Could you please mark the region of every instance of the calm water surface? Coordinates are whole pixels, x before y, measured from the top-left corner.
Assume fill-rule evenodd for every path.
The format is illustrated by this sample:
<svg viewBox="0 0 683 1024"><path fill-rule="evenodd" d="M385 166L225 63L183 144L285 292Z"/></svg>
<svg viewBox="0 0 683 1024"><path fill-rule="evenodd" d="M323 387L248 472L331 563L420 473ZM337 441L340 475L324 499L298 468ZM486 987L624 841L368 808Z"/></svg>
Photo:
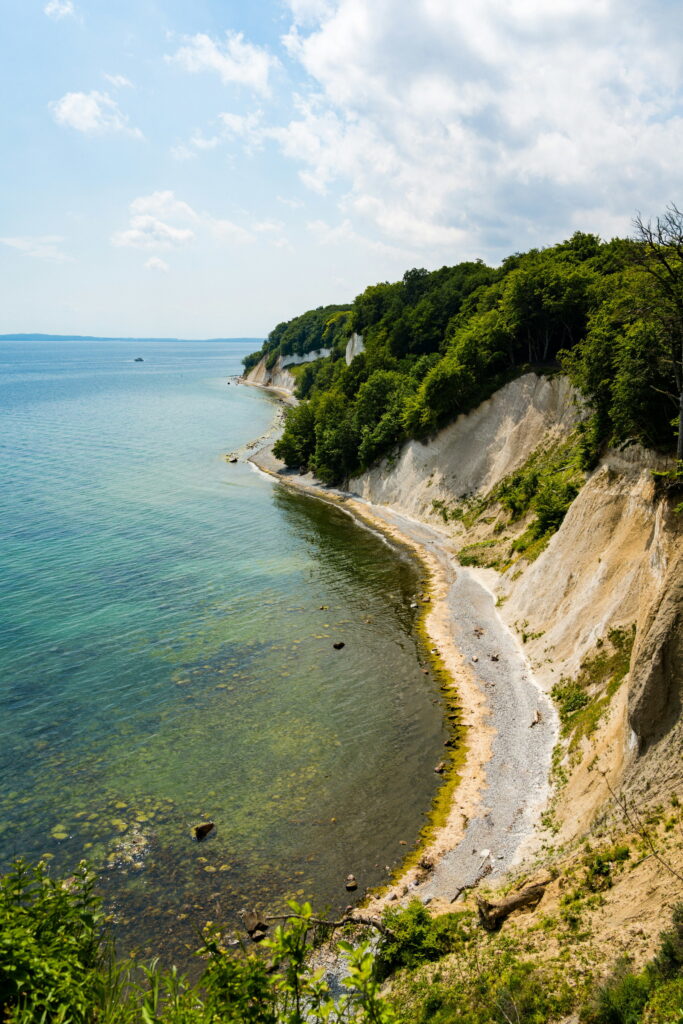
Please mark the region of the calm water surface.
<svg viewBox="0 0 683 1024"><path fill-rule="evenodd" d="M97 865L120 947L160 952L186 967L198 928L207 918L233 921L238 908L257 902L274 910L288 897L306 895L319 907L345 905L344 876L353 870L363 888L381 882L419 832L438 782L432 768L445 739L437 690L421 671L410 603L420 583L415 567L404 555L333 507L287 491L244 464L228 465L223 456L268 429L274 402L254 389L226 385L254 343L68 343L1 343L0 347L0 864L5 867L15 855L45 856L62 872L84 855ZM191 840L190 827L207 815L216 821L216 830L204 844ZM339 653L331 645L338 638L347 644Z"/></svg>

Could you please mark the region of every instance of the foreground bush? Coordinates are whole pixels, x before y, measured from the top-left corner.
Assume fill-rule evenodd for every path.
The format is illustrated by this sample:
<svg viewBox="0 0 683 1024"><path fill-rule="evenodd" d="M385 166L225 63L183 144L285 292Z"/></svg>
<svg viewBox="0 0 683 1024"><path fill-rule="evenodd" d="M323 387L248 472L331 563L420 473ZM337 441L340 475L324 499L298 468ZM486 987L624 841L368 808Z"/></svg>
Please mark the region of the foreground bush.
<svg viewBox="0 0 683 1024"><path fill-rule="evenodd" d="M224 949L220 929L207 929L199 955L208 963L198 984L192 985L174 969L162 971L155 960L151 965L117 962L107 939L100 902L93 890L94 876L84 863L67 882L50 879L43 862L33 868L20 860L0 882L0 1019L11 1024L218 1024L334 1024L353 1021L362 1024L393 1024L395 1017L389 1005L379 997L373 957L364 942L355 947L341 941L339 949L348 966L344 995L334 999L321 974L310 967L312 923L311 905L291 903L292 917L260 946L267 955Z"/></svg>

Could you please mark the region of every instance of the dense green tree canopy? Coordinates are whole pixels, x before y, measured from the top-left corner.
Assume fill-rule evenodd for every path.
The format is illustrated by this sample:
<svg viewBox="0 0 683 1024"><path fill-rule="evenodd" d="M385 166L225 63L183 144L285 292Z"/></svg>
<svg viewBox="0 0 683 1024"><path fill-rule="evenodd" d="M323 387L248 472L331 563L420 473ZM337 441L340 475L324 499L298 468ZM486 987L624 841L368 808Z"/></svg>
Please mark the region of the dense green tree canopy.
<svg viewBox="0 0 683 1024"><path fill-rule="evenodd" d="M409 269L400 282L371 284L349 307L321 307L276 327L261 350L244 361L247 368L265 353L273 363L279 354L302 354L325 346L332 354L306 366L300 374L297 393L302 405L290 412L276 452L289 466L308 467L324 480L337 483L362 470L412 437L426 437L491 395L499 386L530 369L545 373L563 369L587 399L593 415L584 428L584 463L589 467L604 444L635 440L660 451L675 450L677 412L683 372L680 353L683 336L683 230L676 250L668 238L649 237L641 230L635 239L601 242L596 235L579 233L551 248L514 254L495 269L476 261L432 271ZM366 350L347 366L343 354L351 332L362 334Z"/></svg>

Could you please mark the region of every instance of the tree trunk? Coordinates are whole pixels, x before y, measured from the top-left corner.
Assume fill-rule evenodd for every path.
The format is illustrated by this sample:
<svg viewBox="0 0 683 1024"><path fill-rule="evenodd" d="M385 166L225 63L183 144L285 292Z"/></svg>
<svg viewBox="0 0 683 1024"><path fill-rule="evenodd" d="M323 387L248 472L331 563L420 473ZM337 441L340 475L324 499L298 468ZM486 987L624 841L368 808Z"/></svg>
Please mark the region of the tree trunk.
<svg viewBox="0 0 683 1024"><path fill-rule="evenodd" d="M478 910L480 921L486 931L495 931L499 929L504 921L513 911L529 907L535 907L540 901L544 893L547 881L527 887L496 904L491 903L477 896Z"/></svg>
<svg viewBox="0 0 683 1024"><path fill-rule="evenodd" d="M678 429L677 452L676 457L679 462L683 461L683 390L682 390L679 397L679 420Z"/></svg>

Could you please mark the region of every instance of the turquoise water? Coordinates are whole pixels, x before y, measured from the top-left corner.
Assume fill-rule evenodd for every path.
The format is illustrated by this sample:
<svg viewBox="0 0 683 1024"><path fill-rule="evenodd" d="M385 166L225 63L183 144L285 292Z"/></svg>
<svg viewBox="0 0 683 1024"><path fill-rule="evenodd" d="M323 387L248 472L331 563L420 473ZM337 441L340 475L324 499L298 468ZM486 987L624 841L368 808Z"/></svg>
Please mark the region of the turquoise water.
<svg viewBox="0 0 683 1024"><path fill-rule="evenodd" d="M226 385L251 345L242 343L2 343L0 356L0 865L19 855L45 857L62 872L86 855L96 866L120 947L159 951L185 966L199 927L208 919L233 921L239 907L257 904L276 911L287 897L306 895L319 907L346 905L344 877L353 871L362 889L381 882L417 836L439 780L432 771L445 739L437 685L422 673L410 605L420 581L412 561L333 506L290 492L243 464L229 465L223 455L266 431L276 409L271 398L254 389ZM207 815L217 823L213 834L200 845L191 838L191 826Z"/></svg>

